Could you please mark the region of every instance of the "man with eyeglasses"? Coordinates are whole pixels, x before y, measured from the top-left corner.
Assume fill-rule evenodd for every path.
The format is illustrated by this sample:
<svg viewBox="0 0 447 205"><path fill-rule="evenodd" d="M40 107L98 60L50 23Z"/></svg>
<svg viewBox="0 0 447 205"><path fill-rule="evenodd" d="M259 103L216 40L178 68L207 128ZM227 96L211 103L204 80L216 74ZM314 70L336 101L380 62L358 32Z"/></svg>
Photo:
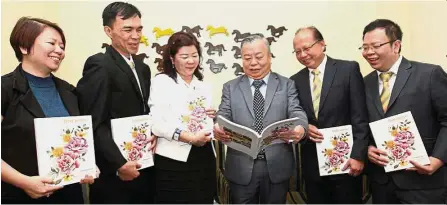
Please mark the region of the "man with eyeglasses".
<svg viewBox="0 0 447 205"><path fill-rule="evenodd" d="M402 38L402 32L398 24L386 19L378 19L365 26L363 33L363 44L360 48L363 56L375 71L365 77L365 90L367 98L367 106L370 122L375 121L405 112L411 111L417 126L425 148L430 159L430 165L423 165L410 161L415 167L405 170L385 173L383 168L388 162L385 152L376 148L373 138L371 136L368 151L368 158L371 163L368 164L368 171L372 180L371 187L373 203L385 203L389 204L408 203L426 204L430 203L443 204L447 202L447 117L447 75L440 66L418 62L408 60L400 55Z"/></svg>
<svg viewBox="0 0 447 205"><path fill-rule="evenodd" d="M362 192L361 175L366 157L369 131L363 81L358 62L333 59L325 55L326 45L322 35L318 29L312 26L298 29L293 40L294 52L298 61L306 67L291 77L297 87L300 102L308 117L309 123L308 135L305 141L301 141L302 169L308 201L308 203L329 204L333 203L354 204L362 203ZM324 138L328 138L332 136L323 136L318 129L340 126L352 124L354 142L351 155L344 169L350 169L349 174L320 177L319 172L316 143L321 143Z"/></svg>

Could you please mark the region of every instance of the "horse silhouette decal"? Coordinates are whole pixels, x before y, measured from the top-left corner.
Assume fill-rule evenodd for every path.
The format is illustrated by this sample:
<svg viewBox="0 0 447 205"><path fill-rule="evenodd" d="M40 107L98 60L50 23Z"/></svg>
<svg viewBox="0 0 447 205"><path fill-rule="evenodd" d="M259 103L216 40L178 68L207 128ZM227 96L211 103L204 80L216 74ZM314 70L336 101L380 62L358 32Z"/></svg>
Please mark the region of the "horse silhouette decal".
<svg viewBox="0 0 447 205"><path fill-rule="evenodd" d="M283 32L288 30L283 26L276 28L274 26L270 25L268 25L267 30L270 30L271 31L271 35L274 37L278 38L283 35Z"/></svg>
<svg viewBox="0 0 447 205"><path fill-rule="evenodd" d="M242 33L238 30L233 30L232 35L235 35L234 41L237 43L242 42L243 39L251 35L250 33L246 33L240 34Z"/></svg>
<svg viewBox="0 0 447 205"><path fill-rule="evenodd" d="M209 31L209 36L210 38L215 35L218 34L226 34L224 35L229 36L229 34L227 30L224 26L221 26L216 28L210 25L208 25L206 29L206 31Z"/></svg>
<svg viewBox="0 0 447 205"><path fill-rule="evenodd" d="M223 51L228 51L224 48L223 44L219 44L214 46L212 43L208 42L205 43L205 48L208 47L207 53L208 55L212 55L216 54L213 52L218 52L218 55L222 57Z"/></svg>
<svg viewBox="0 0 447 205"><path fill-rule="evenodd" d="M240 59L241 57L241 49L239 47L235 46L233 46L231 50L231 51L235 51L234 56L235 59Z"/></svg>
<svg viewBox="0 0 447 205"><path fill-rule="evenodd" d="M244 74L243 69L241 65L237 63L233 63L232 69L233 68L235 68L234 74L235 76L239 76Z"/></svg>
<svg viewBox="0 0 447 205"><path fill-rule="evenodd" d="M227 68L224 63L220 63L216 64L213 59L208 59L206 63L206 64L210 64L210 71L214 73L215 74L219 73L223 70L221 69L227 69Z"/></svg>
<svg viewBox="0 0 447 205"><path fill-rule="evenodd" d="M153 42L155 43L153 43L151 48L155 48L156 49L156 53L160 54L158 55L163 55L164 50L165 50L167 45L160 46L160 44Z"/></svg>
<svg viewBox="0 0 447 205"><path fill-rule="evenodd" d="M267 37L266 40L268 41L269 45L271 45L273 41L274 42L277 42L274 37Z"/></svg>
<svg viewBox="0 0 447 205"><path fill-rule="evenodd" d="M196 26L192 28L191 28L187 26L182 26L182 30L180 31L189 33L193 34L195 34L198 36L196 37L201 37L200 30L202 30L204 29L199 26L201 25L198 25Z"/></svg>
<svg viewBox="0 0 447 205"><path fill-rule="evenodd" d="M157 40L161 37L166 36L170 36L175 32L170 28L166 28L168 29L163 30L158 27L154 27L153 31L151 32L155 33L156 39Z"/></svg>
<svg viewBox="0 0 447 205"><path fill-rule="evenodd" d="M157 65L157 70L160 72L164 71L163 70L163 60L160 58L155 58L154 63L158 64Z"/></svg>
<svg viewBox="0 0 447 205"><path fill-rule="evenodd" d="M147 47L149 44L148 38L146 36L142 35L140 39L139 43L143 44Z"/></svg>

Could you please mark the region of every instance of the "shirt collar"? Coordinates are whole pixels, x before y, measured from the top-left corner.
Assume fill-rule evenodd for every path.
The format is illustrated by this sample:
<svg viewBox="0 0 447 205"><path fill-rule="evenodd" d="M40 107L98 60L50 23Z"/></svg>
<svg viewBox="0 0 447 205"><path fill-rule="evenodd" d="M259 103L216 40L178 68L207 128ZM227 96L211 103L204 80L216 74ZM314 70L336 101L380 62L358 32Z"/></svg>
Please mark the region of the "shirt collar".
<svg viewBox="0 0 447 205"><path fill-rule="evenodd" d="M327 62L327 55L324 55L324 57L322 61L318 67L317 66L316 70L320 71L320 75L323 76L324 76L325 69ZM313 74L311 72L315 69L308 68L311 75Z"/></svg>
<svg viewBox="0 0 447 205"><path fill-rule="evenodd" d="M270 71L262 80L264 81L265 85L269 84L268 83L268 80L271 73ZM254 79L250 77L247 76L249 79L250 86L252 86L252 85L254 81Z"/></svg>
<svg viewBox="0 0 447 205"><path fill-rule="evenodd" d="M398 59L391 67L387 72L391 72L395 75L397 75L398 69L399 68L402 61L403 56L402 58L401 54ZM381 73L385 73L383 72L377 71L378 76L380 76Z"/></svg>
<svg viewBox="0 0 447 205"><path fill-rule="evenodd" d="M132 56L133 55L128 55L131 57L128 58L123 55L120 53L120 54L129 66L132 65L130 64L134 62ZM132 67L131 68L132 70Z"/></svg>

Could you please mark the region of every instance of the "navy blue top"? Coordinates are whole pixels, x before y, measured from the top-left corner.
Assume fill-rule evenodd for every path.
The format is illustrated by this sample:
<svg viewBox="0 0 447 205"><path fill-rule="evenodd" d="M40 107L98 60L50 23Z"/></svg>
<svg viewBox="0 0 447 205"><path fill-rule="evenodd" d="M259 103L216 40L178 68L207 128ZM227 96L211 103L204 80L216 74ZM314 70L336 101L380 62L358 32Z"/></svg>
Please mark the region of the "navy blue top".
<svg viewBox="0 0 447 205"><path fill-rule="evenodd" d="M44 113L46 117L65 117L70 115L64 105L53 80L52 74L48 77L43 78L35 76L26 72L24 72L29 85L32 91Z"/></svg>

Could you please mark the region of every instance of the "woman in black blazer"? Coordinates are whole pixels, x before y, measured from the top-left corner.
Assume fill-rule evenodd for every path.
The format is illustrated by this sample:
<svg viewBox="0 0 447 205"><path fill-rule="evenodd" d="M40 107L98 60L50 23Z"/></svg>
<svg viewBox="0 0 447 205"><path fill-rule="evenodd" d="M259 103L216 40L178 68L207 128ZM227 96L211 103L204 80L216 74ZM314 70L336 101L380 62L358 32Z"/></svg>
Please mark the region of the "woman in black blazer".
<svg viewBox="0 0 447 205"><path fill-rule="evenodd" d="M42 19L22 17L17 22L11 34L10 42L20 63L14 71L3 76L1 80L1 106L2 122L1 129L2 139L1 148L2 164L1 168L2 192L1 203L83 203L81 184L74 184L63 187L50 185L53 179L38 176L38 171L34 129L34 118L51 117L57 117L79 115L78 102L74 91L75 87L51 74L57 70L65 55L64 49L65 43L65 37L60 27L53 23ZM83 179L81 183L93 183L93 178L90 176Z"/></svg>

